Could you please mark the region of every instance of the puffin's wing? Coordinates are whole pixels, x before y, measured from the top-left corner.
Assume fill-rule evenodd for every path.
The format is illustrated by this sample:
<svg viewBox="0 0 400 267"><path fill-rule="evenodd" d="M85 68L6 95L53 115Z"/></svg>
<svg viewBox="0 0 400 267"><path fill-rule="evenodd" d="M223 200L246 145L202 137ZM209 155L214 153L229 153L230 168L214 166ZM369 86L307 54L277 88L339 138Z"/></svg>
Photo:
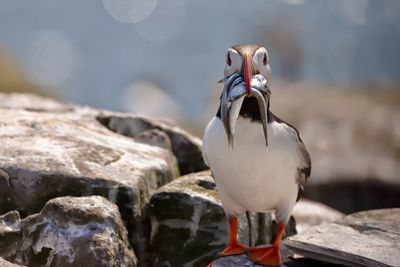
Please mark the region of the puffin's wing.
<svg viewBox="0 0 400 267"><path fill-rule="evenodd" d="M297 202L301 198L305 183L306 183L310 175L311 171L311 161L310 156L300 136L299 131L295 127L288 123L284 121L271 112L269 114L269 122L275 121L279 123L285 123L288 127L292 129L291 134L292 137L295 138L295 142L297 142L298 146L298 152L300 160L299 161L299 165L297 169L296 177L296 181L298 185L298 191Z"/></svg>
<svg viewBox="0 0 400 267"><path fill-rule="evenodd" d="M299 136L299 145L300 163L298 168L297 169L296 181L297 181L299 189L297 199L297 201L301 198L304 187L305 184L310 176L311 172L311 161L310 156L304 144L300 138Z"/></svg>

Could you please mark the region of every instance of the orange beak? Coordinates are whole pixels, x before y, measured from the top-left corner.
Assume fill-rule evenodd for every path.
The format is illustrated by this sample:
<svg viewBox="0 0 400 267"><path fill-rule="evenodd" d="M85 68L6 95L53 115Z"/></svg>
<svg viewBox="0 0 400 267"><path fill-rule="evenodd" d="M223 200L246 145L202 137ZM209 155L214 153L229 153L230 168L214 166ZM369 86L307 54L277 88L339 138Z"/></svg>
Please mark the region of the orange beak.
<svg viewBox="0 0 400 267"><path fill-rule="evenodd" d="M253 70L250 56L249 55L245 55L244 58L244 60L241 71L242 76L244 79L245 80L246 88L249 94L250 94L250 92L251 84L250 86L251 78L253 73L252 69Z"/></svg>

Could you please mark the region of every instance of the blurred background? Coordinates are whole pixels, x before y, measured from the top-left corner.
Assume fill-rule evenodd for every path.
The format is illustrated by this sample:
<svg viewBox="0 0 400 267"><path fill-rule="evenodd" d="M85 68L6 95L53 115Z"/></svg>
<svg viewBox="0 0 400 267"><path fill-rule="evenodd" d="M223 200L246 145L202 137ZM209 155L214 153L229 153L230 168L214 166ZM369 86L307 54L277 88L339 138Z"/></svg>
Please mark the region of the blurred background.
<svg viewBox="0 0 400 267"><path fill-rule="evenodd" d="M340 0L335 1L299 0L238 1L152 0L87 0L83 1L51 0L0 0L0 91L13 92L32 92L66 101L100 108L137 113L175 121L180 125L200 137L206 124L216 111L218 98L222 88L215 83L222 78L225 61L225 51L230 46L241 43L260 43L269 49L272 72L272 110L280 117L298 127L303 139L310 151L313 162L312 177L305 196L320 201L345 212L382 207L400 206L400 1Z"/></svg>

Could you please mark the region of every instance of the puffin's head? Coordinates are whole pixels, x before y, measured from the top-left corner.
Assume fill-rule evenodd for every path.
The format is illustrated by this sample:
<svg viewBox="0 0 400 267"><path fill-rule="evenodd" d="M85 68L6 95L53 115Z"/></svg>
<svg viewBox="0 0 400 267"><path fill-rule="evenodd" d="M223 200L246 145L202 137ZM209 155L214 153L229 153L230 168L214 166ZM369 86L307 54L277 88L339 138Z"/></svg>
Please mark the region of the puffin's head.
<svg viewBox="0 0 400 267"><path fill-rule="evenodd" d="M263 47L259 45L249 44L244 45L237 45L232 47L228 49L226 56L226 63L224 71L225 78L235 73L240 73L244 80L248 91L250 88L250 84L252 76L256 74L259 74L263 76L269 81L271 71L269 64L269 58L267 50Z"/></svg>
<svg viewBox="0 0 400 267"><path fill-rule="evenodd" d="M254 97L257 101L262 123L263 125L266 144L268 143L267 136L267 109L270 97L270 91L268 87L268 83L270 76L270 70L268 53L266 49L259 45L237 45L228 49L226 56L226 64L224 72L225 76L223 80L225 82L224 89L221 96L220 110L221 116L227 135L229 143L233 145L233 138L235 126L237 120L245 97Z"/></svg>

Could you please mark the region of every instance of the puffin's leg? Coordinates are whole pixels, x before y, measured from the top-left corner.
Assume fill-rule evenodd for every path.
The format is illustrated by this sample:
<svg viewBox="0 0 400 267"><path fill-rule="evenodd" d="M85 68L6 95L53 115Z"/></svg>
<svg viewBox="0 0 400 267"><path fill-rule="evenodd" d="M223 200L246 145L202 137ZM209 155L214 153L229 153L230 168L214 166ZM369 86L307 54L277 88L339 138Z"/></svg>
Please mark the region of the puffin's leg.
<svg viewBox="0 0 400 267"><path fill-rule="evenodd" d="M270 246L258 247L249 249L248 254L252 261L258 264L269 266L280 266L281 264L280 245L285 229L285 224L281 223L279 224L278 225L278 231L274 241L272 245Z"/></svg>
<svg viewBox="0 0 400 267"><path fill-rule="evenodd" d="M247 247L242 244L238 243L237 238L237 226L238 222L236 217L232 217L229 219L230 231L230 236L227 248L218 254L220 256L226 256L240 254L245 253Z"/></svg>

